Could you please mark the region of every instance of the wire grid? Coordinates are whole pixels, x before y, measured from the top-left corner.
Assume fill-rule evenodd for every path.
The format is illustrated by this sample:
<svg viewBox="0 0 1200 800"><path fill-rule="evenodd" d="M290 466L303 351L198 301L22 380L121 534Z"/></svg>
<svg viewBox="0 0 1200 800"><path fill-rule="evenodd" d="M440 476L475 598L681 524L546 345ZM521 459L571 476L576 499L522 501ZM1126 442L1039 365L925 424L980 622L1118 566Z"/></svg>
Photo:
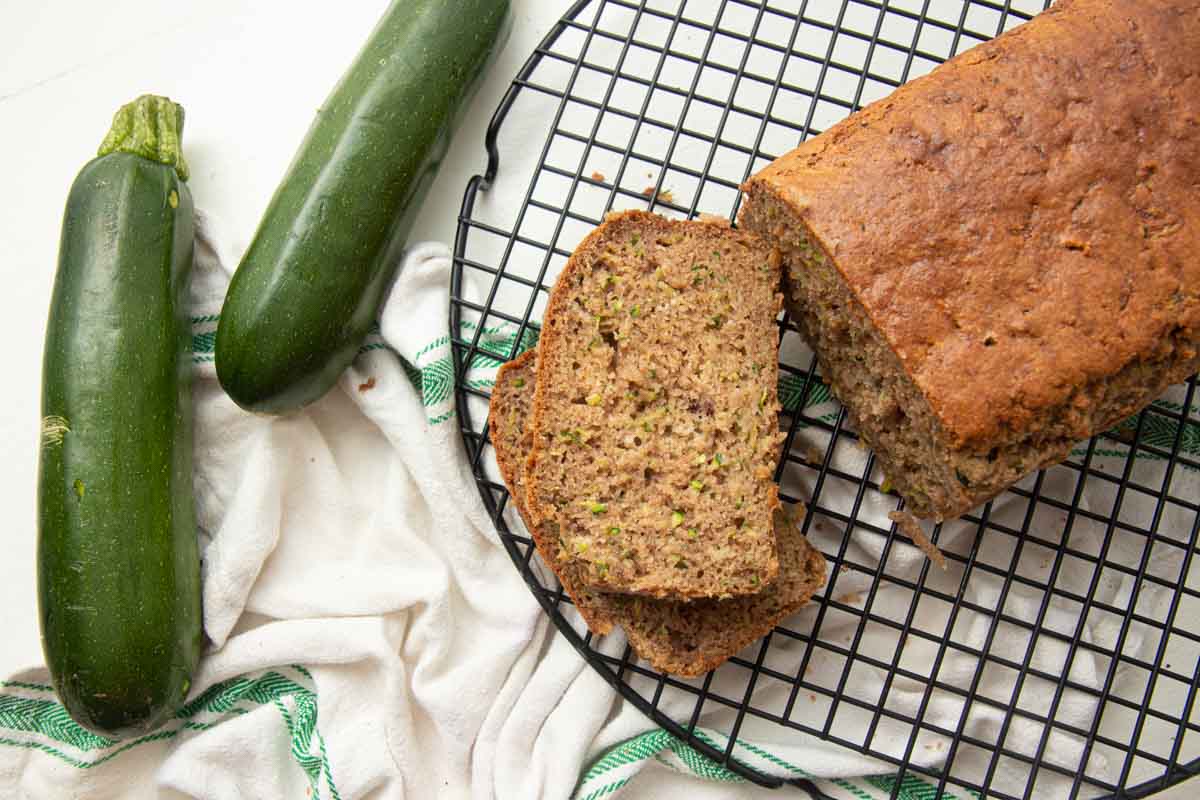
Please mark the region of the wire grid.
<svg viewBox="0 0 1200 800"><path fill-rule="evenodd" d="M802 529L833 566L827 587L809 607L703 680L681 680L652 670L628 649L587 633L553 575L539 565L531 540L506 515L508 492L490 464L486 409L491 382L472 378L472 369L495 365L534 345L549 288L574 246L610 209L645 207L670 215L736 214L743 179L804 139L960 51L1027 20L1049 3L916 0L766 0L579 0L547 35L513 82L488 129L488 170L468 184L459 221L450 309L460 427L483 499L515 564L558 629L627 700L696 749L750 780L773 787L783 780L757 772L734 754L738 737L780 726L820 737L890 764L899 774L878 784L897 798L916 774L948 796L970 792L1002 798L1038 798L1050 784L1077 796L1141 797L1200 772L1200 710L1196 710L1200 635L1188 629L1200 606L1192 569L1200 517L1194 480L1200 469L1195 377L1133 419L1078 447L1064 464L1028 477L996 501L932 532L945 549L951 570L896 573L890 565L911 540L869 509L897 502L882 492L880 473L821 380L817 364L786 316L780 321L782 426L788 432L777 475L784 501L807 503ZM497 180L505 119L521 118L504 159L532 159L529 109L543 111L549 122L531 125L542 150L512 185L526 189L519 206L488 205L486 190ZM874 698L846 690L861 669L882 675ZM721 743L698 730L715 709L728 724ZM957 726L930 720L933 705L958 704ZM1091 720L1069 720L1066 709L1082 698L1095 704ZM915 707L892 702L902 684L920 695ZM991 649L998 633L1011 640L1015 632L1024 648ZM1035 597L1034 610L1014 611L1010 602L1018 594ZM1034 688L1052 690L1050 705L1025 702ZM966 680L942 677L950 664L966 669ZM1091 680L1081 680L1075 667L1086 662L1095 670ZM991 726L968 725L975 713L992 715ZM985 583L994 589L982 598L968 589ZM823 797L806 779L792 781ZM1066 623L1056 609L1077 611Z"/></svg>

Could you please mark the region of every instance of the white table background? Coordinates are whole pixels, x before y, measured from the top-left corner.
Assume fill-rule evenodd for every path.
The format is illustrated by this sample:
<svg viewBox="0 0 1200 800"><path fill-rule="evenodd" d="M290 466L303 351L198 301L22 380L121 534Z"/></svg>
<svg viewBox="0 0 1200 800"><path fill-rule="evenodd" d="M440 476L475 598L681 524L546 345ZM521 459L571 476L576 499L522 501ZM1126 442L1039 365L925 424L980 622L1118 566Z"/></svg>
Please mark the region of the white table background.
<svg viewBox="0 0 1200 800"><path fill-rule="evenodd" d="M317 109L387 4L381 0L337 4L222 0L184 4L136 0L89 3L48 0L36 3L1 0L0 5L0 180L6 196L0 216L0 264L7 289L0 293L0 339L8 389L5 411L0 416L0 439L8 456L0 462L0 507L7 509L0 560L0 676L29 665L29 654L39 652L35 589L35 495L42 346L64 200L72 178L97 149L116 107L146 91L166 95L186 106L185 151L192 170L190 185L197 205L218 216L238 249L249 240L266 203ZM483 135L492 111L526 56L568 5L568 0L514 0L514 25L510 39L485 80L454 139L448 157L411 233L413 239L452 242L463 186L484 164ZM659 775L631 785L630 795L652 797L681 788L680 779ZM1165 800L1184 800L1200 792L1200 778L1157 796ZM688 782L687 789L696 799L722 796L726 789ZM763 798L782 796L762 789Z"/></svg>

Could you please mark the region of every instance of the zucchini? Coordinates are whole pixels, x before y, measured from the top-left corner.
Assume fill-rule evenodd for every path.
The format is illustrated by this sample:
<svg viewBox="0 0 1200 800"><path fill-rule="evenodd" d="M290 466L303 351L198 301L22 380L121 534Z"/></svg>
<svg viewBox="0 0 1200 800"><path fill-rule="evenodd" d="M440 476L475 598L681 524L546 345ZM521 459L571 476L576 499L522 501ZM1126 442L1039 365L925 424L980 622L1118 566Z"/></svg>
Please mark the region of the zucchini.
<svg viewBox="0 0 1200 800"><path fill-rule="evenodd" d="M185 699L201 648L200 573L191 481L190 332L187 302L193 247L193 207L180 146L184 110L163 97L144 96L120 109L98 155L79 172L68 194L44 350L41 439L38 491L38 596L43 651L57 692L72 719L110 738L144 733L172 716Z"/></svg>
<svg viewBox="0 0 1200 800"><path fill-rule="evenodd" d="M508 16L509 0L394 0L349 68L322 107L271 201L227 291L215 341L216 370L222 387L237 404L253 412L282 413L301 407L323 396L353 359L375 318L412 216L403 212L417 204L445 152L447 135L457 112L500 37Z"/></svg>

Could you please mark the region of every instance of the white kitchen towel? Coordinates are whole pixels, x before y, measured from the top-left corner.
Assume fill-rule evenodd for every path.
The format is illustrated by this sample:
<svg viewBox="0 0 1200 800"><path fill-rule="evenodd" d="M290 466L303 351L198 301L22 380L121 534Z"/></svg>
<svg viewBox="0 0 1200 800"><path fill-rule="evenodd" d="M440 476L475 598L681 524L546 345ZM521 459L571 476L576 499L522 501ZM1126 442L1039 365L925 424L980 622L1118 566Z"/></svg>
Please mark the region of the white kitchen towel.
<svg viewBox="0 0 1200 800"><path fill-rule="evenodd" d="M478 355L465 377L473 388L487 389L502 358L535 344L534 333L464 317L456 331L447 331L448 250L437 243L411 248L380 322L336 390L306 411L279 419L239 411L221 392L212 369L214 333L227 275L239 256L212 220L202 216L194 282L197 442L195 483L203 551L205 631L210 641L187 706L164 729L132 741L112 742L75 726L55 700L39 653L27 653L29 668L0 682L0 798L167 798L586 798L639 795L638 772L653 769L658 792L669 774L677 788L696 778L719 782L728 797L755 794L748 784L654 726L632 705L624 703L552 628L513 567L479 498L459 432L450 337L475 338L496 358ZM976 650L991 636L991 651L1021 661L1030 645L1026 634L979 611L995 607L1004 583L1003 572L972 576L966 606L950 616L946 602L920 603L911 627L938 631L962 646L938 663L925 721L990 742L1003 724L1003 703L984 704L961 721L962 693L976 676ZM1069 670L1074 686L1063 693L1057 718L1087 731L1099 709L1088 689L1102 685L1120 629L1110 613L1082 619L1069 596L1049 595L1044 621L1048 633L1028 655L1033 669L1018 698L1021 708L1046 709L1055 694L1046 676ZM890 796L897 783L889 765L750 716L743 722L734 757L774 776L809 779L830 796L864 799ZM913 635L902 647L901 674L882 698L880 670L852 669L841 695L877 703L901 716L913 716L925 698L933 643ZM853 571L832 574L831 600L885 617L909 606L898 584L868 596L869 575ZM1080 736L1017 717L1009 726L1006 747L1031 754L1046 732L1047 761L1067 764L1081 754ZM1143 617L1163 613L1165 592L1120 573L1099 576L1098 600L1115 609L1135 602ZM1047 594L1024 583L1010 587L1002 613L1009 619L1035 620ZM834 650L815 647L803 677L818 686L835 687L846 661ZM697 736L723 747L736 712L711 702L702 709ZM928 568L918 549L898 542L887 555L887 574L909 581ZM861 616L827 611L819 640L843 649L857 633ZM893 629L872 624L862 630L857 652L889 660L897 648ZM948 738L931 729L919 737L911 759L934 770L946 758ZM909 731L885 717L870 747L901 756ZM731 697L745 688L746 670L732 663L714 673L709 689ZM1143 625L1121 639L1123 653L1151 659L1159 640ZM1138 537L1117 532L1108 541L1110 561L1139 564ZM783 709L789 685L760 676L754 705ZM1013 693L1013 674L985 670L976 692L995 699ZM797 665L804 643L774 641L769 665L785 673ZM801 693L790 718L812 720L828 710L829 694ZM1181 550L1166 548L1147 555L1151 575L1178 575ZM869 565L883 558L874 537L851 537L848 558ZM861 735L869 718L845 705L834 733L848 740ZM1091 519L1077 522L1070 545L1097 554L1102 542ZM667 690L660 705L671 717L688 720L694 696ZM1072 558L1057 575L1085 592L1090 580L1089 565ZM976 539L965 524L944 530L942 545L965 552ZM1100 480L1083 497L1083 507L1104 515L1110 485ZM954 595L963 567L954 563L945 575L931 571L928 584ZM1063 796L1071 780L1053 773L1040 777L1038 797ZM929 796L929 780L908 775L897 788L903 799ZM1096 749L1089 768L1111 779L1122 764ZM974 556L983 563L1006 545L1003 534L989 533ZM1005 764L993 781L1010 789L1026 779L1019 764ZM1064 492L1073 472L1048 472L1042 493ZM1066 664L1067 642L1078 625L1081 640L1095 645ZM827 552L836 551L841 534L816 527L811 535ZM1186 530L1186 509L1167 509L1163 530ZM1025 512L1015 497L993 506L994 520ZM837 447L838 465L850 471L866 453ZM816 605L787 623L795 629L812 628ZM1145 516L1154 506L1134 497L1122 512ZM1028 544L1024 558L1044 559L1047 572L1054 554ZM1062 521L1048 518L1038 533L1052 538ZM618 654L624 642L618 633L599 645ZM481 301L490 287L467 285L462 292ZM863 517L885 519L887 506L862 510ZM1116 664L1117 682L1139 676ZM827 396L805 398L821 414ZM958 756L986 764L986 751Z"/></svg>
<svg viewBox="0 0 1200 800"><path fill-rule="evenodd" d="M203 551L205 628L209 641L188 706L165 728L134 741L110 742L76 726L54 699L39 653L27 653L30 667L0 684L0 797L274 797L397 798L524 796L521 788L497 786L480 730L517 699L505 681L546 627L537 604L516 575L478 496L455 423L446 322L449 252L439 244L412 248L381 320L389 340L374 332L336 390L310 409L281 419L243 413L221 392L212 368L214 333L227 275L238 260L212 220L202 216L193 288L196 433L195 483ZM568 796L578 776L564 773L548 789L548 796ZM611 693L596 692L607 713Z"/></svg>

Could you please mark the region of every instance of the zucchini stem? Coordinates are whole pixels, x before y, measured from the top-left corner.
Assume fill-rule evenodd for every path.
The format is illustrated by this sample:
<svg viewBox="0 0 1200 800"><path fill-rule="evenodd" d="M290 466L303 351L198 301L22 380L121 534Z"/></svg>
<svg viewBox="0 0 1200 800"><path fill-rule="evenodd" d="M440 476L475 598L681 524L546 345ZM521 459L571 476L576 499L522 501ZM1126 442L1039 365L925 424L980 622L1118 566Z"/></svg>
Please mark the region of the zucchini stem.
<svg viewBox="0 0 1200 800"><path fill-rule="evenodd" d="M100 157L116 152L130 153L174 168L181 179L186 181L189 175L188 168L182 152L182 135L184 120L183 107L165 97L154 95L144 95L124 105L115 113L111 128L100 146L98 153Z"/></svg>

